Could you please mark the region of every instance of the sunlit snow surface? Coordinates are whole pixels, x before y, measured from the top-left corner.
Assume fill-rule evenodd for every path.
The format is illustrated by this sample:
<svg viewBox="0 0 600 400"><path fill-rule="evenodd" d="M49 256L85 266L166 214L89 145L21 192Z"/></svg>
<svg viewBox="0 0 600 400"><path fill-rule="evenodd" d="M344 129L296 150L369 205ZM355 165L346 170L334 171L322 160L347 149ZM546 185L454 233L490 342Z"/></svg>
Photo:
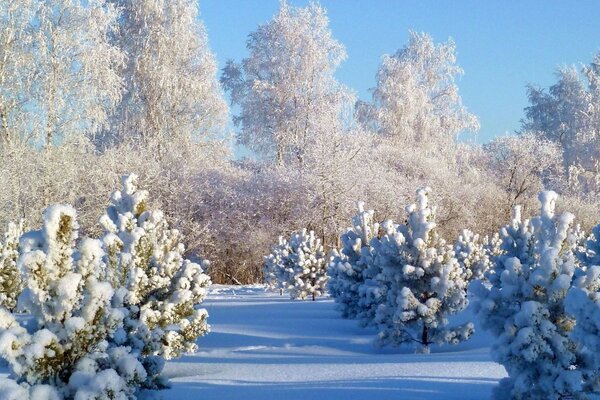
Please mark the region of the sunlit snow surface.
<svg viewBox="0 0 600 400"><path fill-rule="evenodd" d="M505 375L504 369L491 361L488 352L489 338L479 331L469 342L453 347L434 348L431 355L415 355L413 349L393 350L379 350L372 345L375 330L358 328L355 321L341 319L334 309L333 301L329 299L310 301L292 301L273 293L265 293L263 286L232 287L214 285L205 304L210 316L211 333L199 341L199 353L168 363L165 371L172 383L172 388L161 393L164 400L213 399L303 399L379 399L425 400L430 399L489 399L492 387ZM471 318L469 312L462 318Z"/></svg>
<svg viewBox="0 0 600 400"><path fill-rule="evenodd" d="M226 286L214 285L205 304L210 316L211 333L199 340L200 352L168 363L164 371L171 380L172 388L158 392L159 397L165 400L230 399L258 400L281 399L291 400L370 399L384 400L388 399L403 400L489 399L492 387L505 375L504 369L490 360L488 349L490 338L478 331L471 340L458 346L434 348L431 355L414 354L414 349L378 349L371 344L376 331L357 327L356 321L340 319L331 299L319 299L315 301L292 301L275 293L266 293L263 286ZM461 319L473 318L468 310ZM0 367L1 375L6 375L6 367Z"/></svg>

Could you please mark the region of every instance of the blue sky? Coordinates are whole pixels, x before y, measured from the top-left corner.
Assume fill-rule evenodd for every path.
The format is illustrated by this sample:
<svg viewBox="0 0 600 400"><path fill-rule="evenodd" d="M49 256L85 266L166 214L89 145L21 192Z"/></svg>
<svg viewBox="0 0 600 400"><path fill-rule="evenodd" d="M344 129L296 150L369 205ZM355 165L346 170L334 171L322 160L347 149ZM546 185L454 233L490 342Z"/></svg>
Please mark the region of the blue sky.
<svg viewBox="0 0 600 400"><path fill-rule="evenodd" d="M534 83L546 87L554 82L554 70L557 66L586 63L600 50L600 1L505 1L487 0L473 1L326 0L321 0L321 4L327 8L334 36L346 46L348 58L337 73L338 79L355 90L360 98L369 99L369 88L374 87L374 78L381 55L392 52L406 44L409 29L429 32L438 43L452 37L457 44L458 61L466 73L458 82L464 105L480 118L481 129L477 142L484 143L494 137L518 129L527 102L525 84ZM222 67L227 59L241 60L246 54L245 43L248 33L256 29L257 25L268 21L277 11L279 0L200 0L201 16L208 30L210 44ZM302 6L307 4L307 0L289 0L292 4Z"/></svg>

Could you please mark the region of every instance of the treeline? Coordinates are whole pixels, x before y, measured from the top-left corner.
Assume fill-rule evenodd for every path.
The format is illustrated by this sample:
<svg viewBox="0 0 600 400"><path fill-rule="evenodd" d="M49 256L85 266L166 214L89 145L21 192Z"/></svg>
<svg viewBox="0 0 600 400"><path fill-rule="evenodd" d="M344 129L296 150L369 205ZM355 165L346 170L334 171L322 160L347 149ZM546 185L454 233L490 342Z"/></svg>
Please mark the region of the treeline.
<svg viewBox="0 0 600 400"><path fill-rule="evenodd" d="M220 75L194 0L114 0L11 0L0 5L0 226L23 219L30 228L39 227L41 211L51 203L73 203L87 233L93 236L102 230L96 219L106 205L104 194L116 186L120 176L131 171L139 175L140 184L150 190L153 206L161 209L186 237L188 255L211 259L209 274L214 282L243 283L261 281L263 258L278 237L305 228L314 231L327 251L340 245L339 238L353 213L356 200L363 200L378 212L376 219L403 219L403 205L410 201L415 187L433 186L440 232L455 235L464 228L483 233L495 232L519 202L527 216L536 208L530 201L541 189L555 189L584 226L590 226L597 206L598 158L598 59L581 70L559 70L557 83L548 90L529 87L530 106L525 110L521 132L481 146L457 140L458 136L478 131L478 120L462 104L456 80L463 72L457 63L454 42L435 43L428 34L411 32L408 43L381 61L370 101L358 101L353 91L336 80L335 73L346 57L344 46L333 37L325 9L315 3L299 9L282 1L278 14L248 35L246 59L228 62ZM235 159L225 92L229 94L234 111L235 138L253 157Z"/></svg>

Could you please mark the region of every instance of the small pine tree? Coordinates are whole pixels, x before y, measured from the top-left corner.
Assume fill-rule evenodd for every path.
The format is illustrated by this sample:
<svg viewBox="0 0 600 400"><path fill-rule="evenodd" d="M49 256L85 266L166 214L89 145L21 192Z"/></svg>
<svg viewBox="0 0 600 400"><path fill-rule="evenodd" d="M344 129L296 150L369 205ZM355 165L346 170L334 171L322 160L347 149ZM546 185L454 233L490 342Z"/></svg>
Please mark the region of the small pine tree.
<svg viewBox="0 0 600 400"><path fill-rule="evenodd" d="M103 238L108 279L116 287L113 305L125 314L123 328L116 333L114 339L115 344L130 346L146 369L148 378L145 384L148 388L161 387L166 384L160 376L164 361L180 356L184 352L192 352L197 349L196 340L208 332L207 311L197 307L205 298L211 279L203 272L208 266L208 260L197 264L184 258L185 248L181 242L182 236L177 230L169 228L163 212L148 210L148 192L136 188L137 175L131 174L122 178L122 190L113 193L109 207L100 221L105 230Z"/></svg>
<svg viewBox="0 0 600 400"><path fill-rule="evenodd" d="M287 264L290 262L289 256L290 248L288 242L280 235L277 245L272 247L271 254L264 257L264 261L263 274L265 283L268 289L273 290L278 290L281 296L283 294L283 290L287 289L289 279L288 274L289 268Z"/></svg>
<svg viewBox="0 0 600 400"><path fill-rule="evenodd" d="M327 283L326 257L319 239L315 237L314 232L304 229L299 233L293 233L288 243L285 239L280 239L279 245L274 247L271 255L266 257L268 280L269 284L274 286L288 289L291 299L305 299L311 296L313 300L324 293Z"/></svg>
<svg viewBox="0 0 600 400"><path fill-rule="evenodd" d="M378 279L382 279L388 286L386 301L377 307L376 318L379 325L379 342L384 345L398 345L417 342L421 345L420 351L427 353L431 343L457 343L468 338L474 331L471 323L456 327L448 327L447 317L464 309L468 303L466 292L466 282L463 278L465 274L454 255L452 248L436 233L435 208L430 206L428 200L429 189L418 189L416 203L406 208L408 216L406 224L400 225L395 232L385 236L381 242L374 261L382 266Z"/></svg>
<svg viewBox="0 0 600 400"><path fill-rule="evenodd" d="M21 384L23 398L60 400L65 399L134 399L141 383L145 378L145 371L135 358L129 354L129 348L107 345L107 341L122 323L123 314L109 306L113 291L110 284L100 279L104 268L102 260L104 256L100 241L91 239L79 240L75 209L69 206L52 206L45 210L43 230L27 232L21 237L19 264L25 272L27 285L18 302L24 302L34 318L28 329L20 326L13 315L2 309L0 319L0 355L9 363L13 379L17 382L0 383L1 388L15 388L15 383Z"/></svg>
<svg viewBox="0 0 600 400"><path fill-rule="evenodd" d="M23 288L23 282L20 269L18 267L17 263L19 255L19 240L24 230L24 220L17 224L13 223L9 223L8 228L4 236L4 243L0 242L0 306L4 307L12 312L16 307L18 298Z"/></svg>
<svg viewBox="0 0 600 400"><path fill-rule="evenodd" d="M582 367L587 363L579 345L570 336L576 321L566 313L564 300L577 270L575 252L577 237L572 227L574 216L568 213L555 216L555 203L558 196L553 192L541 192L539 198L541 205L541 214L530 221L521 221L520 208L514 208L511 223L501 229L500 235L502 242L500 255L493 258L493 269L487 274L491 287L477 281L471 284L472 291L477 299L474 306L484 328L490 331L495 338L492 348L492 357L505 367L509 376L501 381L500 386L494 390L494 399L552 399L579 398L582 388L582 381L587 380Z"/></svg>
<svg viewBox="0 0 600 400"><path fill-rule="evenodd" d="M313 301L324 293L327 283L327 271L326 267L327 261L320 239L316 238L313 231L308 232L305 228L301 232L292 235L289 244L291 249L289 256L292 269L288 288L292 299L305 299L311 296Z"/></svg>
<svg viewBox="0 0 600 400"><path fill-rule="evenodd" d="M461 233L455 243L454 248L455 256L465 274L464 279L468 281L483 279L487 270L490 266L490 254L493 250L494 242L491 242L486 236L482 241L478 234L474 234L472 231L465 229Z"/></svg>
<svg viewBox="0 0 600 400"><path fill-rule="evenodd" d="M353 227L339 237L343 245L341 251L333 256L328 268L328 289L331 296L335 298L337 308L344 318L356 318L360 310L359 305L359 289L364 282L364 276L363 272L367 266L364 260L368 260L369 244L372 237L378 232L379 226L373 221L374 210L364 211L364 202L358 202L358 214L352 218Z"/></svg>

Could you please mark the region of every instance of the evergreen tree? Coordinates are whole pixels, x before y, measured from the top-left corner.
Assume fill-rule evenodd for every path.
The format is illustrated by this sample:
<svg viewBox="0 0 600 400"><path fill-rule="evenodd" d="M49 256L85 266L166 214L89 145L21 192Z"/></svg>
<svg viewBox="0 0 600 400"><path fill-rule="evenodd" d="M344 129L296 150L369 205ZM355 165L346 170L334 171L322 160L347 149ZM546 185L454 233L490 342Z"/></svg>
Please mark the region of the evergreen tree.
<svg viewBox="0 0 600 400"><path fill-rule="evenodd" d="M409 343L420 343L422 352L429 352L429 345L435 343L457 343L468 338L473 332L473 325L469 323L456 327L448 327L448 316L463 310L468 305L464 273L451 248L436 232L435 207L430 206L428 200L428 188L417 190L416 203L407 207L407 223L398 226L397 230L382 241L374 262L381 264L381 272L378 277L389 285L385 302L377 308L376 319L379 326L379 343L386 345L399 345Z"/></svg>
<svg viewBox="0 0 600 400"><path fill-rule="evenodd" d="M304 229L299 233L293 233L288 243L285 239L280 238L280 245L275 247L272 254L266 257L267 263L267 274L269 284L288 289L292 299L305 299L311 296L313 300L324 293L327 283L326 255L319 239L315 237L314 232Z"/></svg>
<svg viewBox="0 0 600 400"><path fill-rule="evenodd" d="M328 288L330 295L335 298L338 309L344 318L356 318L359 312L359 289L364 281L363 271L368 265L364 262L368 258L369 244L372 237L377 234L379 227L374 221L374 210L364 211L364 202L358 202L358 214L352 218L353 227L339 237L343 246L340 253L334 256L328 268L329 281Z"/></svg>
<svg viewBox="0 0 600 400"><path fill-rule="evenodd" d="M152 387L165 385L160 376L163 358L168 360L179 356L184 352L192 352L197 349L196 340L208 332L207 311L197 307L205 297L211 279L203 272L208 266L208 261L204 260L199 265L184 258L185 248L181 241L183 236L175 229L170 229L162 211L148 209L148 192L136 187L136 175L132 174L122 178L123 189L113 193L110 204L101 220L105 233L103 239L108 280L116 287L112 305L122 311L125 316L122 330L118 331L113 339L116 344L131 347L146 369L149 378L145 385Z"/></svg>
<svg viewBox="0 0 600 400"><path fill-rule="evenodd" d="M290 248L288 242L280 235L278 245L272 247L272 251L270 255L264 257L264 263L263 274L265 283L269 289L279 291L281 295L288 285L288 269L287 265L289 262L289 257Z"/></svg>
<svg viewBox="0 0 600 400"><path fill-rule="evenodd" d="M3 310L0 319L0 354L10 365L13 382L1 382L0 386L6 391L20 394L23 399L95 399L99 400L122 399L134 399L140 384L147 378L144 369L127 347L107 346L107 341L122 323L123 316L121 312L110 307L113 290L110 284L101 280L104 267L101 242L93 239L78 239L78 229L75 210L69 206L50 206L44 213L44 224L42 230L28 232L22 236L20 244L22 253L18 262L27 275L27 286L18 302L24 302L35 320L26 328L20 326L13 315ZM18 390L14 382L21 384Z"/></svg>
<svg viewBox="0 0 600 400"><path fill-rule="evenodd" d="M574 216L568 213L555 215L556 192L540 192L541 214L530 221L521 219L519 206L514 209L512 222L500 231L502 241L501 254L495 257L493 269L487 274L491 287L476 281L470 286L477 299L474 307L484 327L496 337L492 347L492 357L506 368L509 377L502 380L494 395L495 399L561 399L579 396L585 376L585 358L580 346L572 339L571 334L575 321L565 310L565 298L577 271L575 252L578 237L572 227Z"/></svg>
<svg viewBox="0 0 600 400"><path fill-rule="evenodd" d="M4 236L4 243L0 242L0 305L11 311L15 309L17 304L17 300L23 288L23 281L21 276L21 272L17 264L19 253L19 241L24 229L24 221L20 221L20 224L9 223L8 228Z"/></svg>

